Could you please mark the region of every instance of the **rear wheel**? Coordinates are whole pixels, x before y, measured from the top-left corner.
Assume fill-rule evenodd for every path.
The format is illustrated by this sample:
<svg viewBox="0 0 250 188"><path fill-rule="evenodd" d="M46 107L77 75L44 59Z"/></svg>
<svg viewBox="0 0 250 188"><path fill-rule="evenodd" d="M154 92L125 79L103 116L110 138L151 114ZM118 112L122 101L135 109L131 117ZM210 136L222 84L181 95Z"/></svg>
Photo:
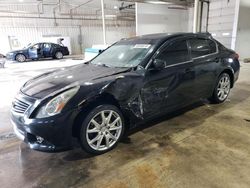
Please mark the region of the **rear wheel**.
<svg viewBox="0 0 250 188"><path fill-rule="evenodd" d="M57 51L55 54L55 58L58 59L62 59L63 57L63 53L61 51Z"/></svg>
<svg viewBox="0 0 250 188"><path fill-rule="evenodd" d="M93 109L87 116L84 120L81 127L80 136L80 143L82 147L86 152L94 154L101 154L113 149L117 144L121 138L124 132L124 120L122 115L119 109L112 105L102 105Z"/></svg>
<svg viewBox="0 0 250 188"><path fill-rule="evenodd" d="M225 73L221 74L219 78L216 86L213 93L212 100L213 102L217 103L221 103L225 101L228 97L230 92L231 86L231 80L229 74Z"/></svg>
<svg viewBox="0 0 250 188"><path fill-rule="evenodd" d="M26 59L25 55L21 54L17 54L15 59L17 60L15 61L21 62L25 62L26 60Z"/></svg>

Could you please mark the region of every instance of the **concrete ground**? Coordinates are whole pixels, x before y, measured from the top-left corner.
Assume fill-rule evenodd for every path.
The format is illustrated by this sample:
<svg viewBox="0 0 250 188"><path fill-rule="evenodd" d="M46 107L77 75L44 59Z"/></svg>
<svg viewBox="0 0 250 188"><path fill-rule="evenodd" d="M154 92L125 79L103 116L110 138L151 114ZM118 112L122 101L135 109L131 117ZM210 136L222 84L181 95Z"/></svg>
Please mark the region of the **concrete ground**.
<svg viewBox="0 0 250 188"><path fill-rule="evenodd" d="M235 86L229 98L224 104L214 105L207 103L198 104L173 114L148 123L143 127L136 130L113 150L103 155L97 156L89 156L78 148L62 153L44 153L31 150L17 139L10 133L11 127L8 117L9 105L9 100L15 92L18 85L24 80L40 71L33 72L33 68L28 71L22 72L22 70L27 70L29 66L23 69L22 65L17 69L15 64L4 70L0 70L1 106L1 127L6 127L0 129L0 187L7 187L110 187L114 188L139 187L145 188L156 187L168 187L181 188L185 187L200 188L222 187L245 188L249 187L250 183L250 80L250 64L242 64L240 79ZM46 64L53 67L58 62L53 62ZM69 64L74 61L68 60Z"/></svg>

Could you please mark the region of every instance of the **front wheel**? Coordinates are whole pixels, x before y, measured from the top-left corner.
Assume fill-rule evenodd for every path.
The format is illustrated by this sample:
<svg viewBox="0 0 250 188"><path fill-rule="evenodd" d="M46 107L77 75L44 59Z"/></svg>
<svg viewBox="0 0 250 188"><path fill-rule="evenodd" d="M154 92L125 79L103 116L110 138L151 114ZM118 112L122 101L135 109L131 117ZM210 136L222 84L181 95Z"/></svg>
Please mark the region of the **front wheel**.
<svg viewBox="0 0 250 188"><path fill-rule="evenodd" d="M121 138L124 132L124 120L122 115L119 109L112 105L102 105L93 109L87 116L84 120L81 127L80 136L80 143L82 147L86 152L94 154L101 154L113 149L117 144Z"/></svg>
<svg viewBox="0 0 250 188"><path fill-rule="evenodd" d="M228 97L230 92L231 86L231 80L229 74L225 73L221 74L219 78L216 86L213 93L212 100L213 102L217 103L221 103L225 101Z"/></svg>
<svg viewBox="0 0 250 188"><path fill-rule="evenodd" d="M17 60L15 61L21 62L25 62L26 60L26 58L24 54L17 54L15 59Z"/></svg>

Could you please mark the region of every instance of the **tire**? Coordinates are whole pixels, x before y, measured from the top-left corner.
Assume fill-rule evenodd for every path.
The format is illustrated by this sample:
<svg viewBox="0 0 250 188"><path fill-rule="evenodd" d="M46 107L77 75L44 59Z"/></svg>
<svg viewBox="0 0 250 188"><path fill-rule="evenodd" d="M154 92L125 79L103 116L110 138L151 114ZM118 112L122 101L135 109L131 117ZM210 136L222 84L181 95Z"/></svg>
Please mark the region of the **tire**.
<svg viewBox="0 0 250 188"><path fill-rule="evenodd" d="M21 62L25 62L26 60L26 56L23 54L17 54L15 58L16 61Z"/></svg>
<svg viewBox="0 0 250 188"><path fill-rule="evenodd" d="M63 53L61 51L57 51L54 56L55 59L62 59L63 57Z"/></svg>
<svg viewBox="0 0 250 188"><path fill-rule="evenodd" d="M125 128L123 115L117 107L112 105L100 105L95 108L91 111L89 113L83 121L81 127L80 131L79 140L82 149L88 153L99 155L111 150L116 146L122 137L124 132L124 128Z"/></svg>
<svg viewBox="0 0 250 188"><path fill-rule="evenodd" d="M211 101L215 103L223 103L228 97L230 92L231 86L231 80L229 74L225 73L222 73L219 78L216 84L216 86L213 92L213 96L211 97Z"/></svg>

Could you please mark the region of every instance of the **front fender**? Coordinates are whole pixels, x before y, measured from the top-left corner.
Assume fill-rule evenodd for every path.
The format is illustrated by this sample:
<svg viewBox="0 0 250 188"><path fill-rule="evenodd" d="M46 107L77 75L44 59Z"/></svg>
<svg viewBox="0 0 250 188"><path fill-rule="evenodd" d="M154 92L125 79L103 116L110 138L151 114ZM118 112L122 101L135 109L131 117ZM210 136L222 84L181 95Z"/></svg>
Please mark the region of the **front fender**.
<svg viewBox="0 0 250 188"><path fill-rule="evenodd" d="M96 87L92 87L87 96L79 102L79 108L84 109L89 108L89 106L94 106L90 104L102 104L106 102L107 103L114 103L118 105L122 111L127 113L132 114L138 118L143 118L143 109L142 111L143 106L140 94L140 91L142 86L143 80L143 76L134 74L134 75L125 76L121 75L107 82L97 89Z"/></svg>

